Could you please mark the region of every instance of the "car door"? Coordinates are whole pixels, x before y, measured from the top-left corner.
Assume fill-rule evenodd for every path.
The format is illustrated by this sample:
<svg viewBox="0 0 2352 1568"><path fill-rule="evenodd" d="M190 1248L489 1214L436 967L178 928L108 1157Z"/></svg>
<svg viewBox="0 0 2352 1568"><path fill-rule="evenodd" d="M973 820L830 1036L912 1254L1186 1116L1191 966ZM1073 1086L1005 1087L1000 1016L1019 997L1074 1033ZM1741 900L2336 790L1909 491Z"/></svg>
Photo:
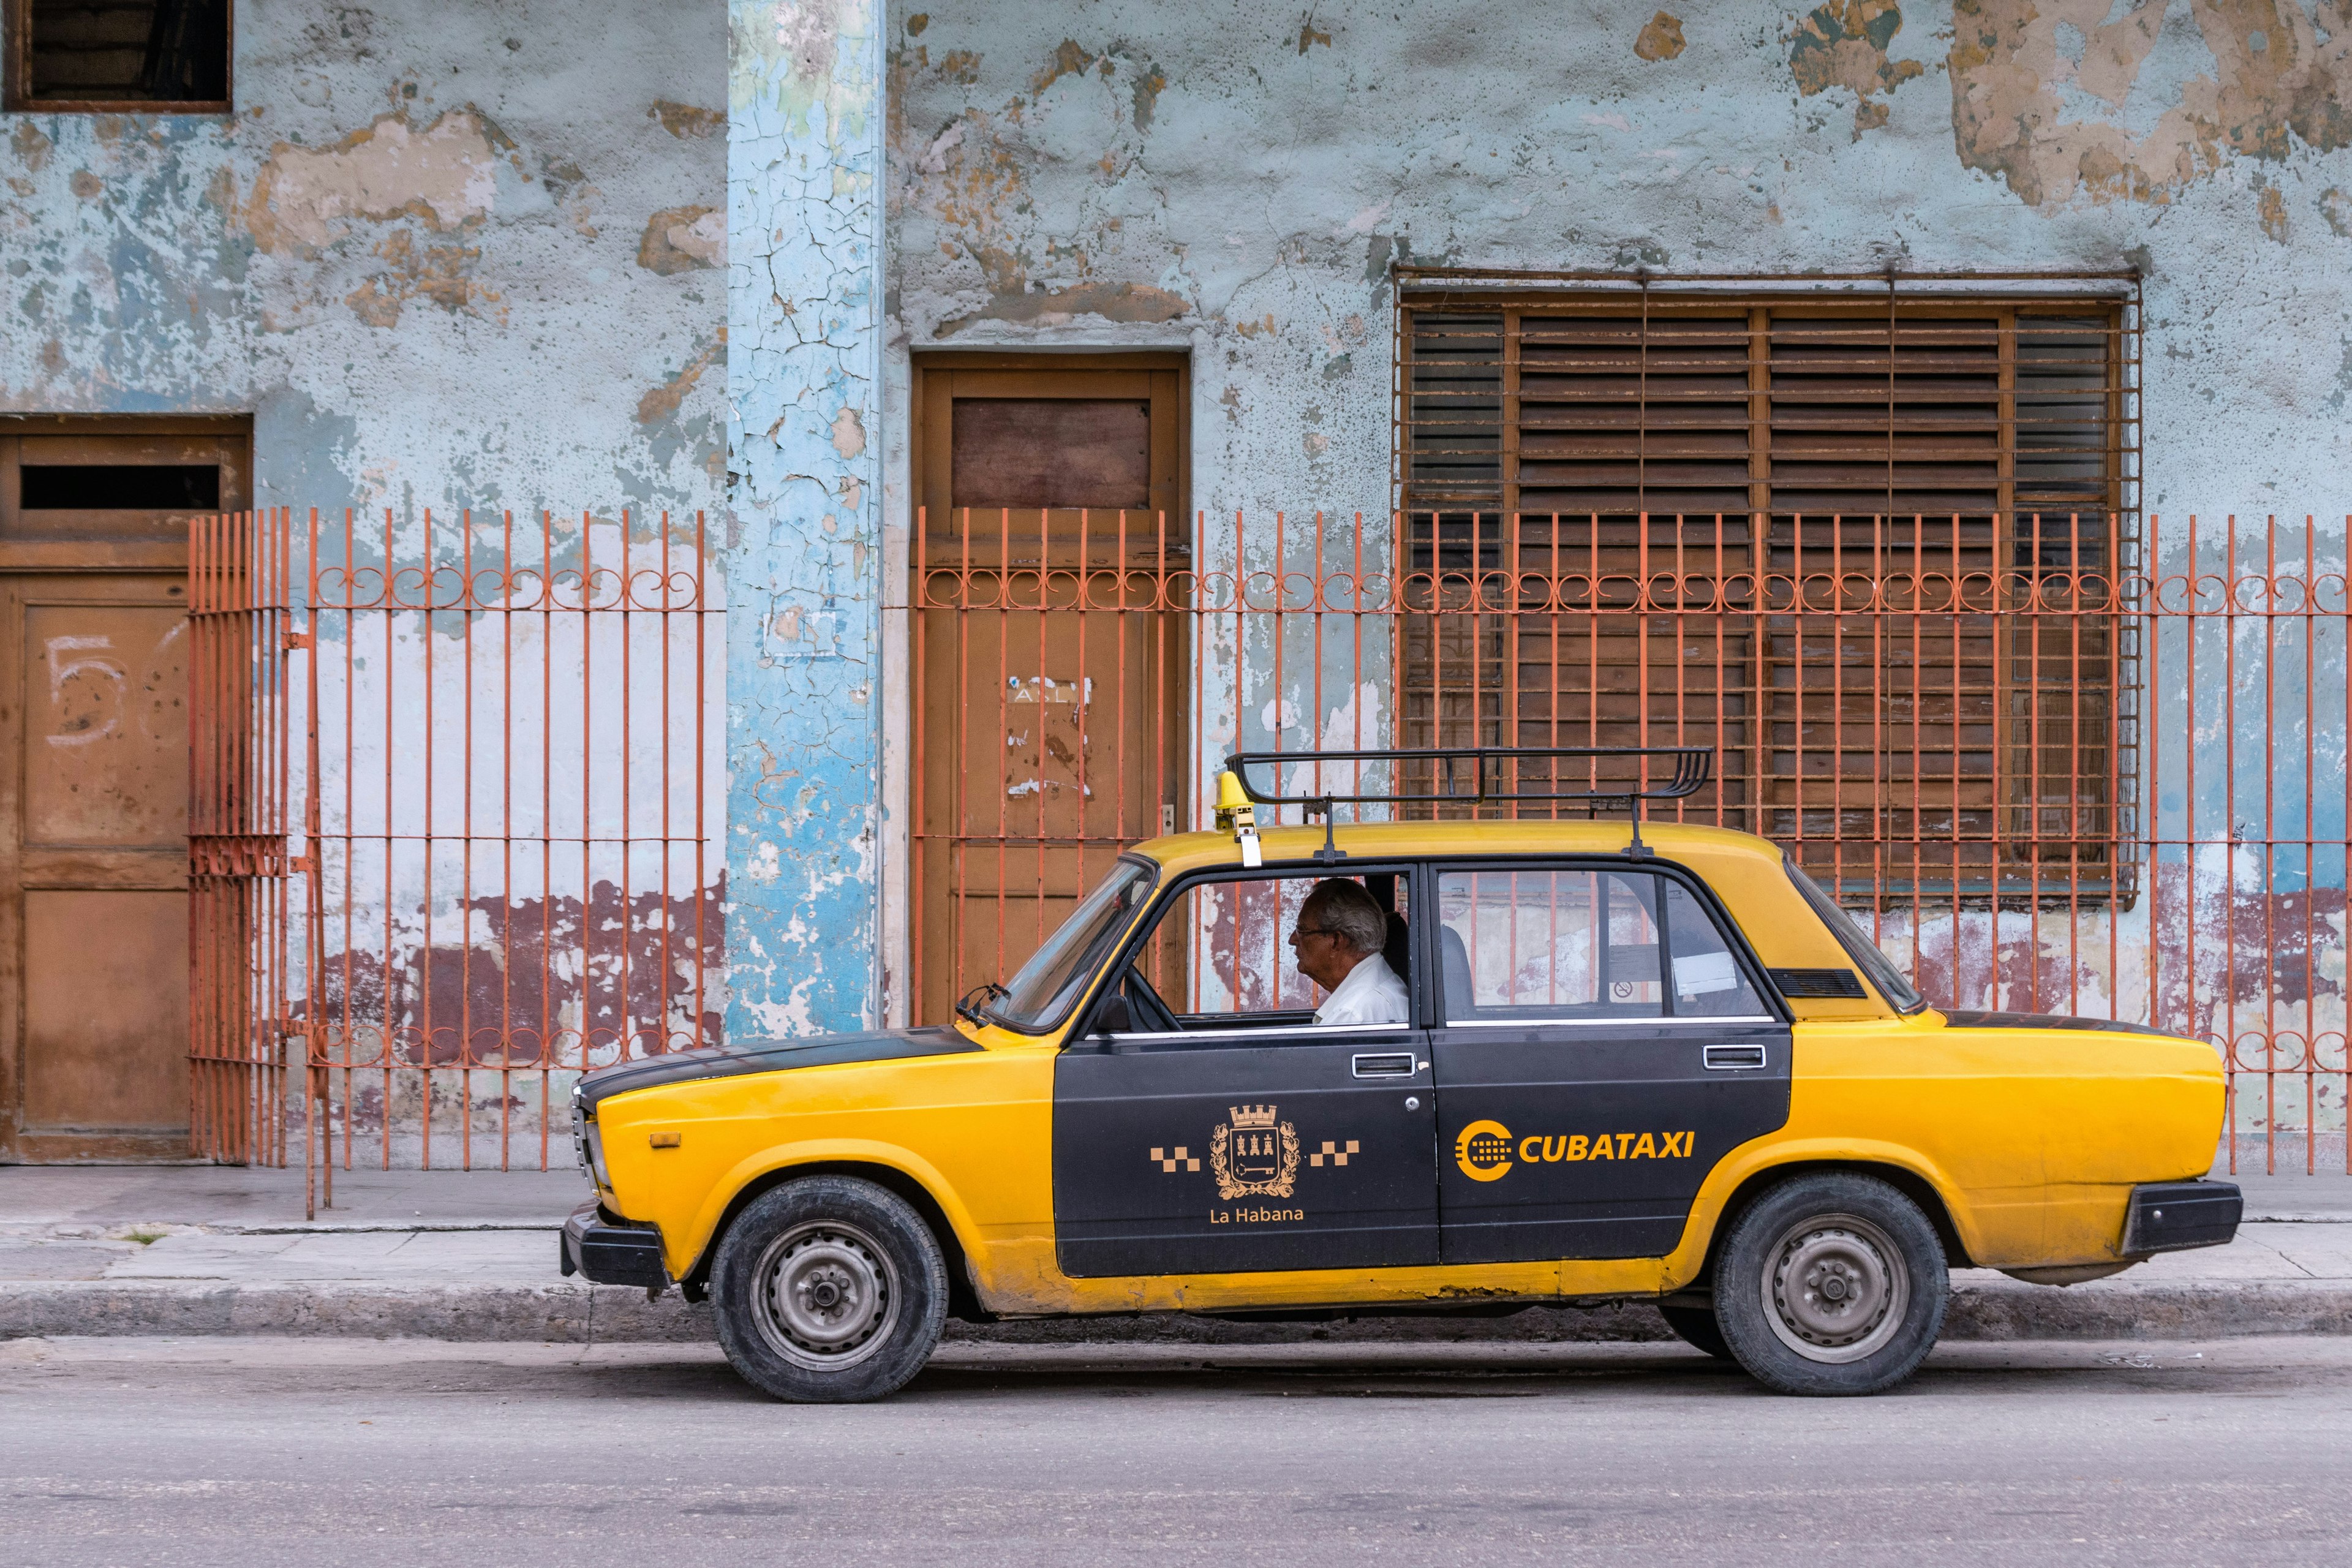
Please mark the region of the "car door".
<svg viewBox="0 0 2352 1568"><path fill-rule="evenodd" d="M1729 1150L1784 1125L1790 1107L1790 1032L1751 956L1699 879L1672 867L1618 858L1606 863L1441 866L1433 872L1439 1016L1431 1050L1439 1104L1441 1255L1445 1263L1662 1256L1677 1245L1701 1183Z"/></svg>
<svg viewBox="0 0 2352 1568"><path fill-rule="evenodd" d="M1312 1014L1323 994L1296 969L1286 942L1317 873L1279 873L1202 878L1171 890L1150 931L1136 940L1086 1025L1056 1059L1053 1185L1060 1268L1070 1277L1229 1273L1427 1265L1438 1259L1434 1129L1426 1035L1412 1016L1394 1024L1316 1026ZM1398 867L1349 869L1393 897Z"/></svg>

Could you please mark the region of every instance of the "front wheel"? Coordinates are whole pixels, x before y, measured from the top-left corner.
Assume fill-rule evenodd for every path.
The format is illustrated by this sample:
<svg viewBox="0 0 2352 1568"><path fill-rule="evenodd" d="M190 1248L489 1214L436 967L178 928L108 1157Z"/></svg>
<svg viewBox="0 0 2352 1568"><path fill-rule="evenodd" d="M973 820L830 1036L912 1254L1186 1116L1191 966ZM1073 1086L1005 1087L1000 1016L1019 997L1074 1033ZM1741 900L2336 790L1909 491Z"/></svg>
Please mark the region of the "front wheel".
<svg viewBox="0 0 2352 1568"><path fill-rule="evenodd" d="M1850 1172L1793 1177L1767 1191L1739 1216L1718 1260L1715 1284L1716 1318L1733 1357L1758 1380L1778 1392L1814 1396L1880 1393L1911 1376L1937 1342L1949 1293L1942 1247L1931 1224L1913 1202L1886 1182Z"/></svg>
<svg viewBox="0 0 2352 1568"><path fill-rule="evenodd" d="M710 1289L721 1346L740 1375L777 1399L804 1403L845 1403L878 1399L898 1390L919 1371L941 1336L948 1292L943 1258L930 1228L906 1201L877 1184L848 1176L821 1175L789 1181L755 1199L729 1226L714 1260Z"/></svg>

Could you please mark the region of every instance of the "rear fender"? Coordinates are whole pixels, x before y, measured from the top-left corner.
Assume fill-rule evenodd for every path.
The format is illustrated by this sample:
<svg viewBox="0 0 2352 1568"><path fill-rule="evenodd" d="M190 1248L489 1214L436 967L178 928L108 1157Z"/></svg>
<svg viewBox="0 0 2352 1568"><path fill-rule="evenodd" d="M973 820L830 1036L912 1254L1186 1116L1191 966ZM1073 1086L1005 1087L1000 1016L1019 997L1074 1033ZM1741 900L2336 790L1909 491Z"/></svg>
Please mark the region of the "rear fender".
<svg viewBox="0 0 2352 1568"><path fill-rule="evenodd" d="M1981 1256L1982 1230L1947 1172L1914 1148L1875 1141L1823 1138L1779 1142L1736 1152L1718 1164L1703 1185L1679 1245L1666 1260L1667 1289L1685 1289L1701 1279L1718 1237L1750 1194L1783 1176L1798 1174L1805 1168L1875 1166L1903 1173L1932 1194L1950 1228L1946 1246L1957 1242L1962 1259Z"/></svg>

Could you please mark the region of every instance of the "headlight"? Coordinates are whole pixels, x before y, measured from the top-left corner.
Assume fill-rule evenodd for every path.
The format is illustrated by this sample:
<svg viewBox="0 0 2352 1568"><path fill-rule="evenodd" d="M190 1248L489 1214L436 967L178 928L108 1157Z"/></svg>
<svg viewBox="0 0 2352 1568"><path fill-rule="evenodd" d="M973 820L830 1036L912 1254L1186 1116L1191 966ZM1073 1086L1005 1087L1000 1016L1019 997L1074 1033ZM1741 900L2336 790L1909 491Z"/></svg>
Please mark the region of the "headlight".
<svg viewBox="0 0 2352 1568"><path fill-rule="evenodd" d="M610 1191L611 1187L603 1155L600 1129L593 1120L585 1123L583 1142L584 1152L583 1163L599 1190Z"/></svg>

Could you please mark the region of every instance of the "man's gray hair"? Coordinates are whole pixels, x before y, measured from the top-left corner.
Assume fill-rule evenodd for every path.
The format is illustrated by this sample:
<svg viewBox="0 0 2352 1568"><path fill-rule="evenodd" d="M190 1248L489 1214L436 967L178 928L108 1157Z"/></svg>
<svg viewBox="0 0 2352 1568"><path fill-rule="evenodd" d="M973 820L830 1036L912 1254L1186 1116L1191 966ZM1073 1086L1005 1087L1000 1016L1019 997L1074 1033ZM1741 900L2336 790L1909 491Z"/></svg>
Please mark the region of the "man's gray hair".
<svg viewBox="0 0 2352 1568"><path fill-rule="evenodd" d="M1388 915L1363 885L1346 878L1321 880L1301 906L1298 921L1330 931L1357 954L1380 953L1385 949L1388 932Z"/></svg>

